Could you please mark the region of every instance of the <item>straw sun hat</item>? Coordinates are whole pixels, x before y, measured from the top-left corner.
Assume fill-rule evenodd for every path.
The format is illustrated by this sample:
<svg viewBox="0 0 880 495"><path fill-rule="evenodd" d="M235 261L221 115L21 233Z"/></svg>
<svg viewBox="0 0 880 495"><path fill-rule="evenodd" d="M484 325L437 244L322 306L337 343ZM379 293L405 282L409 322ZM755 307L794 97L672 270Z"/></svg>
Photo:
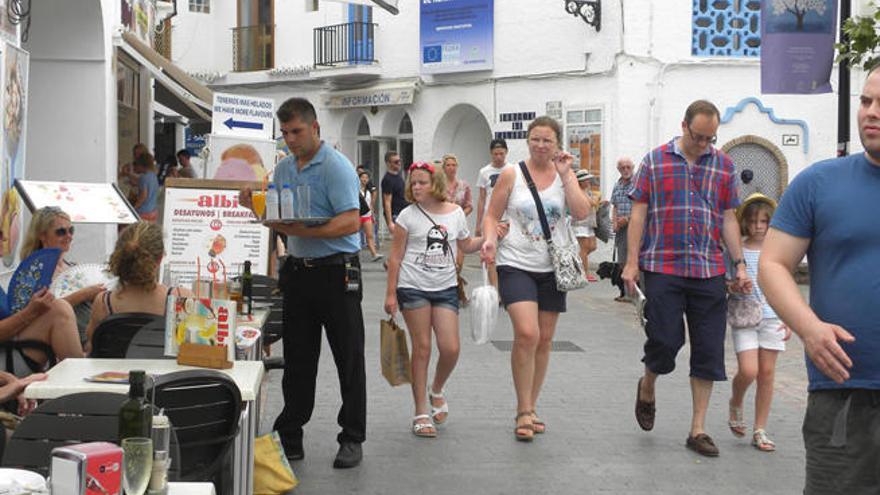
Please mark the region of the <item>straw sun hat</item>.
<svg viewBox="0 0 880 495"><path fill-rule="evenodd" d="M748 196L736 209L736 216L738 221L741 221L743 213L748 206L754 203L761 202L768 204L774 211L777 206L777 202L773 199L761 193L756 192Z"/></svg>

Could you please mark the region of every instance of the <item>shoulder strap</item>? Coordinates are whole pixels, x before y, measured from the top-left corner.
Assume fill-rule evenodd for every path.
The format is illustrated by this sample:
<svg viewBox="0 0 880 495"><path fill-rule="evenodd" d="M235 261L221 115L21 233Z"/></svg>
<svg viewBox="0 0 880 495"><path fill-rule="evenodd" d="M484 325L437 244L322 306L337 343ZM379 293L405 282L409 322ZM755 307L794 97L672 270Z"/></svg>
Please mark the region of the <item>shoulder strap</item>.
<svg viewBox="0 0 880 495"><path fill-rule="evenodd" d="M537 214L538 214L545 240L550 242L551 238L551 234L549 226L540 196L527 168L525 161L520 161L519 165L529 189L532 195L536 205Z"/></svg>
<svg viewBox="0 0 880 495"><path fill-rule="evenodd" d="M435 221L430 217L418 203L414 203L414 204L417 208L424 216L428 218L431 223L436 227L437 227L437 225Z"/></svg>
<svg viewBox="0 0 880 495"><path fill-rule="evenodd" d="M104 302L107 309L108 315L114 314L113 313L113 311L112 306L110 300L111 290L110 292L109 290L104 292Z"/></svg>

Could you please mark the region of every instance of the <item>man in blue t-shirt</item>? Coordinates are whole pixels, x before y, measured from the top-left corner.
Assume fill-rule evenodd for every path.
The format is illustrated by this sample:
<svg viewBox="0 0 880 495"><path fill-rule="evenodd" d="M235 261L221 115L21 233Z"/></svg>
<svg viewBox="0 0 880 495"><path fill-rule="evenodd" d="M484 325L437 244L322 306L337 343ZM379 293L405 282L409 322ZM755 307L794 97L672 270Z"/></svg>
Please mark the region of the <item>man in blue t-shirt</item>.
<svg viewBox="0 0 880 495"><path fill-rule="evenodd" d="M876 214L880 189L880 72L875 68L867 78L861 95L858 115L859 135L866 152L814 164L796 176L783 196L764 244L759 265L759 282L768 301L781 318L802 340L806 351L809 382L809 398L803 428L806 457L806 494L877 493L880 486L880 231ZM808 257L810 274L810 301L808 306L795 283L791 273L806 253Z"/></svg>
<svg viewBox="0 0 880 495"><path fill-rule="evenodd" d="M284 407L274 424L289 460L303 459L303 427L309 420L313 412L323 327L337 367L342 403L337 420L341 430L336 439L340 445L333 467L350 468L359 464L362 457L361 443L365 440L366 418L366 395L364 353L364 328L361 304L362 294L359 258L359 181L351 163L346 157L321 141L315 108L304 98L289 98L276 112L283 138L292 154L277 164L273 179L278 190L286 184L299 194L306 186L309 191L309 216L327 219L326 223L311 226L303 223L273 223L273 229L288 236L289 253L279 273L279 286L283 293L283 349L285 364L282 386ZM252 208L251 189L243 189L239 199L243 206Z"/></svg>

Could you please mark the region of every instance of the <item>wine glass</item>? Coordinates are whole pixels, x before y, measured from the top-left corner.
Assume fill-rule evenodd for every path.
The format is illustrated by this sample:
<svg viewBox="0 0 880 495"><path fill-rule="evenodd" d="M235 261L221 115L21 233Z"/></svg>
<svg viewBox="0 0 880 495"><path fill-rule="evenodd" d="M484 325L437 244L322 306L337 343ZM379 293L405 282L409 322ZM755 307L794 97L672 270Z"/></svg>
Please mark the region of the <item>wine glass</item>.
<svg viewBox="0 0 880 495"><path fill-rule="evenodd" d="M139 437L130 437L122 440L123 458L124 469L123 472L123 487L127 495L143 495L147 490L152 471L153 453L153 447L151 438Z"/></svg>

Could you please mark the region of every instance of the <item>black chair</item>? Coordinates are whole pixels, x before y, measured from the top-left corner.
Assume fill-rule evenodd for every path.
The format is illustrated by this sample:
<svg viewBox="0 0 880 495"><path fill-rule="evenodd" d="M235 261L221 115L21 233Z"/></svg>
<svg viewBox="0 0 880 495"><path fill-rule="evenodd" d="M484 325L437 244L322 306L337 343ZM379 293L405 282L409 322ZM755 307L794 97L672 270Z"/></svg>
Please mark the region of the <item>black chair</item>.
<svg viewBox="0 0 880 495"><path fill-rule="evenodd" d="M119 313L108 316L96 327L92 337L92 348L90 357L97 358L124 358L133 337L144 325L161 322L164 326L165 316L145 313Z"/></svg>
<svg viewBox="0 0 880 495"><path fill-rule="evenodd" d="M114 443L118 442L118 413L123 402L127 399L127 395L107 392L86 392L67 395L44 402L22 420L7 443L2 462L2 466L27 469L45 476L49 474L52 448L79 443L102 441ZM176 480L179 469L179 454L177 450L177 441L172 427L171 448L172 467L169 473L169 479Z"/></svg>
<svg viewBox="0 0 880 495"><path fill-rule="evenodd" d="M0 353L4 370L18 377L23 377L33 373L42 372L55 365L57 361L57 359L50 345L41 341L33 340L20 340L18 341L10 340L0 344ZM33 349L39 351L47 356L46 362L42 366L23 354L24 349Z"/></svg>
<svg viewBox="0 0 880 495"><path fill-rule="evenodd" d="M234 381L224 374L213 370L186 370L157 376L147 393L147 397L153 397L155 406L162 409L169 418L179 444L181 481L213 481L219 495L232 488L231 469L223 469L231 457L234 439L239 430L242 405L240 392Z"/></svg>
<svg viewBox="0 0 880 495"><path fill-rule="evenodd" d="M174 359L174 357L164 355L165 337L165 321L163 320L146 324L139 330L133 336L125 354L125 358L130 359Z"/></svg>

